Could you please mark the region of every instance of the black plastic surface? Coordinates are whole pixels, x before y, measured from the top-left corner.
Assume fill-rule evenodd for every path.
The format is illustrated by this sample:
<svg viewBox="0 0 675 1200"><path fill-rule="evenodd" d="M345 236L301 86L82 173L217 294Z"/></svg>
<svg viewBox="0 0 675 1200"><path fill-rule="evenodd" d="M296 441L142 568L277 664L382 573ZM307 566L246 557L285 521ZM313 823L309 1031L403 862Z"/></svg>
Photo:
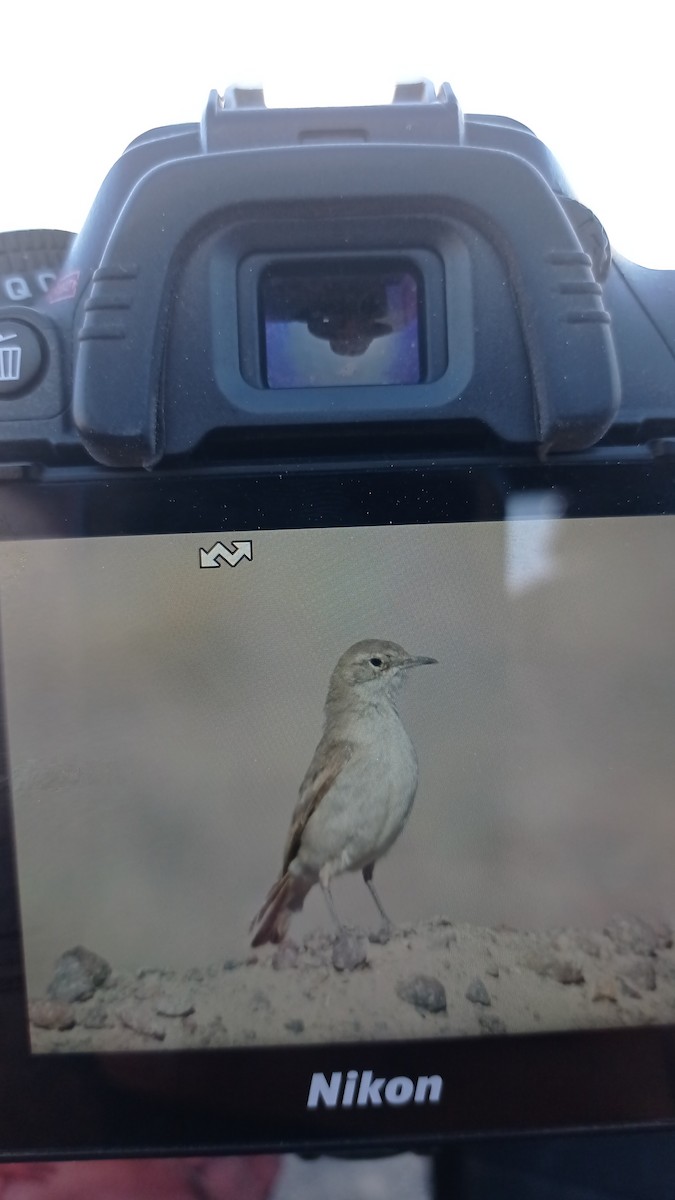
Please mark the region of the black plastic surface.
<svg viewBox="0 0 675 1200"><path fill-rule="evenodd" d="M401 193L401 148L353 146L242 153L176 162L156 168L145 177L119 219L97 272L80 331L73 392L74 419L85 445L97 460L114 465L153 465L163 454L160 378L174 272L191 229L211 223L229 210L244 212L264 193L269 212L297 203L329 205L337 194L342 206ZM480 228L506 261L535 386L532 442L565 451L594 443L610 424L619 403L619 380L608 315L602 304L602 294L568 221L543 180L528 164L512 156L460 147L434 148L411 146L406 149L406 194L412 207L426 201L432 211L454 211ZM492 424L484 408L473 415Z"/></svg>

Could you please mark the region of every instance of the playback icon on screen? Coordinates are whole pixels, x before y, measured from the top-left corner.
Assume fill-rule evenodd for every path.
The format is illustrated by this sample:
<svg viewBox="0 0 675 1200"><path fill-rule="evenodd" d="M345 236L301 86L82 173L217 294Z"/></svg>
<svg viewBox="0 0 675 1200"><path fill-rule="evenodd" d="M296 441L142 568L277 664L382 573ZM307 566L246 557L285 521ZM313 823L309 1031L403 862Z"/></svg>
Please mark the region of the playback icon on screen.
<svg viewBox="0 0 675 1200"><path fill-rule="evenodd" d="M252 541L248 540L233 541L230 548L221 541L216 542L209 550L203 548L199 549L200 568L204 569L213 568L219 568L223 562L231 567L235 567L244 560L252 561L253 553Z"/></svg>

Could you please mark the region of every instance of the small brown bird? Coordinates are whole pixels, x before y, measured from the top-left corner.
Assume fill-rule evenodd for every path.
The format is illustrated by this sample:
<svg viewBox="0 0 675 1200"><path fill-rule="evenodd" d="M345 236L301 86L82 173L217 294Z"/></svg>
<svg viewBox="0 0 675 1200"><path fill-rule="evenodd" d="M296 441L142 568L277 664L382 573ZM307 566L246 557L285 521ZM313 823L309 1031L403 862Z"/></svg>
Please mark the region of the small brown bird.
<svg viewBox="0 0 675 1200"><path fill-rule="evenodd" d="M437 663L434 658L410 656L399 644L373 639L357 642L341 656L331 676L326 702L324 732L301 786L286 843L281 872L250 928L256 930L251 945L280 942L287 932L292 914L300 910L310 889L319 881L335 924L344 932L334 907L330 887L331 879L344 872L360 870L387 928L391 924L372 882L375 862L384 855L402 831L413 804L418 778L415 750L399 716L395 700L407 671L414 666Z"/></svg>

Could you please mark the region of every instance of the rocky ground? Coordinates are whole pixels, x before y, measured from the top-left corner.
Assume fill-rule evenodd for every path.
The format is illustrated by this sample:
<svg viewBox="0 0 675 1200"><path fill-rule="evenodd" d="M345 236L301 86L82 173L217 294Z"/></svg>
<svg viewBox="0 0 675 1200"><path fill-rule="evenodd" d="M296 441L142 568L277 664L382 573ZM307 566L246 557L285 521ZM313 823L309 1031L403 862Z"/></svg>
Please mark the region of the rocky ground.
<svg viewBox="0 0 675 1200"><path fill-rule="evenodd" d="M602 930L534 932L455 925L441 916L421 925L393 931L388 938L352 932L340 940L317 931L299 945L289 942L279 948L266 947L245 957L178 972L151 965L135 971L116 970L93 952L79 946L61 955L46 995L30 1001L31 1038L34 1052L95 1052L267 1045L507 1034L673 1022L675 1018L675 953L671 928L635 917L614 917Z"/></svg>

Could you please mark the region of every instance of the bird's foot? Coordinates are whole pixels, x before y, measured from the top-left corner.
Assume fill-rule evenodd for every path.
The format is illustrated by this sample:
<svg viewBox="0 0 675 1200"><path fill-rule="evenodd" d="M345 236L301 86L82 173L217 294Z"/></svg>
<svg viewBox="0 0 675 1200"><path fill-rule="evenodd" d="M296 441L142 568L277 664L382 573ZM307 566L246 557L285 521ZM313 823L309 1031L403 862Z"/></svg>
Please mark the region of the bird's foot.
<svg viewBox="0 0 675 1200"><path fill-rule="evenodd" d="M286 936L278 945L275 950L272 960L272 967L276 970L280 970L297 967L300 956L300 950L297 944Z"/></svg>
<svg viewBox="0 0 675 1200"><path fill-rule="evenodd" d="M394 932L394 928L392 922L386 922L378 930L370 932L367 939L372 944L386 945L390 940Z"/></svg>
<svg viewBox="0 0 675 1200"><path fill-rule="evenodd" d="M365 939L354 931L342 928L334 943L332 953L332 964L335 970L342 971L352 971L367 965L367 956Z"/></svg>

